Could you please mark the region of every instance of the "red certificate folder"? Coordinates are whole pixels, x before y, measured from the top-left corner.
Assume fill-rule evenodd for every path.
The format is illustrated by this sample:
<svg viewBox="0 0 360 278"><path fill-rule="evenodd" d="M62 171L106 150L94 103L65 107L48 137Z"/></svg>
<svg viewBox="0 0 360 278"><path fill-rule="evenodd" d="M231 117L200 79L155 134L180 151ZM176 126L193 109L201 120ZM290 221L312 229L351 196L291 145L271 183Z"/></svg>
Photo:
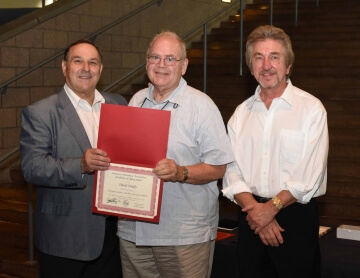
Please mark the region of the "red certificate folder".
<svg viewBox="0 0 360 278"><path fill-rule="evenodd" d="M98 143L97 148L106 151L108 156L111 160L111 165L109 170L105 171L96 171L95 176L93 202L93 212L102 214L106 214L143 221L159 223L160 218L161 202L163 182L156 177L151 171L159 160L166 158L170 121L170 111L152 109L117 105L111 104L102 104L99 125ZM131 209L128 204L135 198L141 199L140 195L143 196L148 195L152 197L147 199L149 206L145 205L142 200L138 201ZM148 187L142 191L142 180L147 181ZM115 190L118 195L114 197L112 194ZM117 181L120 174L121 182ZM104 178L111 174L111 178ZM126 193L130 198L124 197ZM141 207L150 207L145 209ZM105 192L109 193L108 197Z"/></svg>

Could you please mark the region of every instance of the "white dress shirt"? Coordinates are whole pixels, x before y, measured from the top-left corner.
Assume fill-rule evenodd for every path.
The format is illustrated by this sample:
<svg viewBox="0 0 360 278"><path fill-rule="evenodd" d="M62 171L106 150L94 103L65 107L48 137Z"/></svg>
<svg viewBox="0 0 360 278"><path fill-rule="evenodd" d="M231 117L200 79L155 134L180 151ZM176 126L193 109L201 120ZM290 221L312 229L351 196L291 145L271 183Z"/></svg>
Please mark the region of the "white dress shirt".
<svg viewBox="0 0 360 278"><path fill-rule="evenodd" d="M77 95L69 88L67 84L65 84L64 87L66 93L70 99L80 119L87 134L92 147L95 148L97 147L98 132L101 106L102 103L105 103L105 100L101 94L95 89L95 96L94 101L92 106L85 100L81 98Z"/></svg>
<svg viewBox="0 0 360 278"><path fill-rule="evenodd" d="M255 94L238 106L228 123L228 133L236 161L228 165L223 182L223 194L232 201L237 193L247 192L263 197L272 197L284 190L288 190L301 203L308 203L311 198L325 194L326 190L327 173L328 141L327 114L322 104L318 99L306 92L294 87L289 79L288 84L282 96L273 100L268 110L260 97L260 86L256 89Z"/></svg>

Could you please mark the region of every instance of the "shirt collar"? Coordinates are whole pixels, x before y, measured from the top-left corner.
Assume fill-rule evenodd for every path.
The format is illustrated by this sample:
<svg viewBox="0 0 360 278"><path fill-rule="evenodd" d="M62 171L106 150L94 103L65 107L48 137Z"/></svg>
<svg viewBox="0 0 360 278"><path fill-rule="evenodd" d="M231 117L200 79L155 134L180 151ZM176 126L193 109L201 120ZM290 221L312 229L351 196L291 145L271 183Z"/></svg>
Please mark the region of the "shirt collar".
<svg viewBox="0 0 360 278"><path fill-rule="evenodd" d="M181 92L183 88L187 85L187 83L183 77L181 77L179 84L171 94L164 100L160 103L167 104L176 108L179 106L183 99L180 92ZM140 107L145 101L149 101L153 103L153 105L158 105L159 103L158 103L154 100L153 95L154 86L150 85L149 87L145 98L139 105Z"/></svg>
<svg viewBox="0 0 360 278"><path fill-rule="evenodd" d="M78 106L81 101L85 101L82 99L65 83L64 88L65 91L75 108ZM94 105L99 102L104 103L105 101L104 97L101 94L96 88L95 90L95 95L93 105Z"/></svg>
<svg viewBox="0 0 360 278"><path fill-rule="evenodd" d="M284 100L291 106L292 106L293 98L293 86L290 79L286 79L288 80L286 81L288 84L283 93L279 98L283 99ZM247 104L247 106L249 109L253 106L256 101L262 101L260 95L261 87L258 85L255 91L255 93L249 100Z"/></svg>

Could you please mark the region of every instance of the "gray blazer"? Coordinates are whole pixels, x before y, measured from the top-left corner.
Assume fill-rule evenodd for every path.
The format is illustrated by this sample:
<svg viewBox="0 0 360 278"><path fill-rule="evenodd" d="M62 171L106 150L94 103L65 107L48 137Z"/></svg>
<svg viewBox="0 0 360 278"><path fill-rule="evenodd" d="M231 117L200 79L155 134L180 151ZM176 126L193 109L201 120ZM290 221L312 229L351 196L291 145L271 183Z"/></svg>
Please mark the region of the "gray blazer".
<svg viewBox="0 0 360 278"><path fill-rule="evenodd" d="M84 261L96 259L101 253L103 244L105 228L105 216L92 213L92 203L94 179L94 174L81 174L81 159L86 149L91 147L88 137L73 105L63 89L58 93L31 105L23 109L21 117L20 152L22 173L27 181L37 186L36 193L35 226L35 239L36 245L40 251L51 255ZM106 103L127 105L126 100L118 94L102 93Z"/></svg>

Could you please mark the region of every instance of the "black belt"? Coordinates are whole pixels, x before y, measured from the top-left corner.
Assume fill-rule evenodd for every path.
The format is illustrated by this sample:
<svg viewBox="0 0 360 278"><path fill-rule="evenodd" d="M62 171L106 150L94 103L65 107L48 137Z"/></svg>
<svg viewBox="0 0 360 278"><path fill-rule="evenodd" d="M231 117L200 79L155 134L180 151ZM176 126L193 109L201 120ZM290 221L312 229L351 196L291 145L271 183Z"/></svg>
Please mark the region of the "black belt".
<svg viewBox="0 0 360 278"><path fill-rule="evenodd" d="M254 199L258 202L261 203L265 203L272 199L272 198L265 197L261 197L254 195L253 194Z"/></svg>

